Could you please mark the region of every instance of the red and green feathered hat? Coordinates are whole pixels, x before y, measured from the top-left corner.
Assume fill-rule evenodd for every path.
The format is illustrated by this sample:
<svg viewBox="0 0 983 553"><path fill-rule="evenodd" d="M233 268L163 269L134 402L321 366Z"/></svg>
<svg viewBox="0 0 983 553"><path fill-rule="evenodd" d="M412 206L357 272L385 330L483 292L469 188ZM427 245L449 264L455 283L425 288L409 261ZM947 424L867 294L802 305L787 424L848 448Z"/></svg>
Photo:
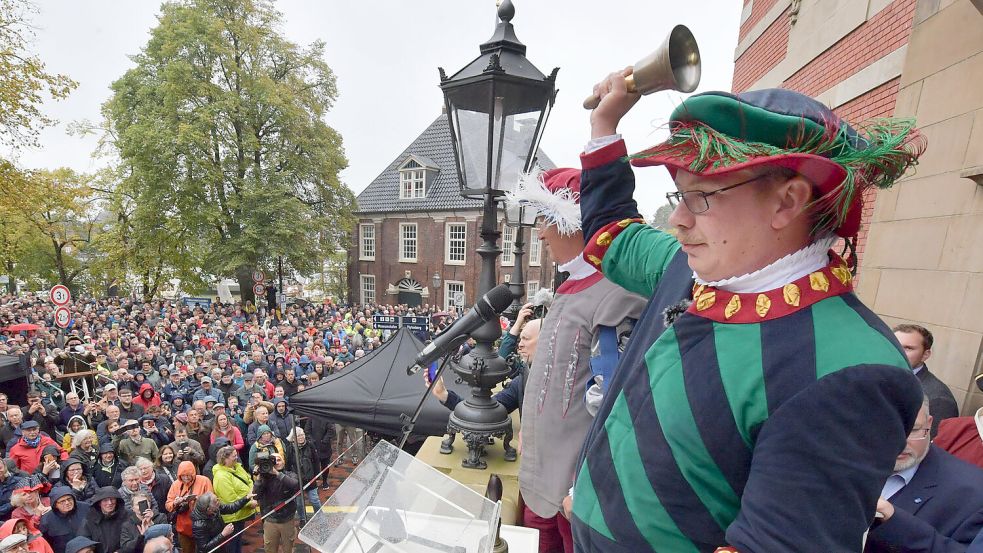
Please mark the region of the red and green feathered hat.
<svg viewBox="0 0 983 553"><path fill-rule="evenodd" d="M786 167L808 178L818 191L812 207L816 210L816 234L831 232L846 238L854 237L859 232L864 192L871 187L888 188L910 167L914 165L925 148L925 142L910 119L879 119L868 122L858 131L842 120L823 104L798 92L782 89L766 89L736 94L714 91L691 96L674 110L670 119L670 137L664 142L629 158L634 166L665 165L672 175L680 169L702 176L717 176L762 165Z"/></svg>

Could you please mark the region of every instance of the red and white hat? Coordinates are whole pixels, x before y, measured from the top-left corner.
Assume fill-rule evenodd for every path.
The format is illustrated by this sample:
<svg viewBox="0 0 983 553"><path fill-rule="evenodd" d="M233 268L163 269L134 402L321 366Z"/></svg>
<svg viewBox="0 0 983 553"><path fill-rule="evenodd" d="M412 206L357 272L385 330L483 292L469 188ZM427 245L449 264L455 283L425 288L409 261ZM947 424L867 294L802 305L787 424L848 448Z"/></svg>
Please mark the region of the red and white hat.
<svg viewBox="0 0 983 553"><path fill-rule="evenodd" d="M563 235L571 235L581 230L581 215L579 203L581 170L572 168L558 168L547 171L535 170L521 176L516 189L505 196L510 206L519 205L530 206L537 210L538 214L546 219L547 224L556 225L558 232Z"/></svg>

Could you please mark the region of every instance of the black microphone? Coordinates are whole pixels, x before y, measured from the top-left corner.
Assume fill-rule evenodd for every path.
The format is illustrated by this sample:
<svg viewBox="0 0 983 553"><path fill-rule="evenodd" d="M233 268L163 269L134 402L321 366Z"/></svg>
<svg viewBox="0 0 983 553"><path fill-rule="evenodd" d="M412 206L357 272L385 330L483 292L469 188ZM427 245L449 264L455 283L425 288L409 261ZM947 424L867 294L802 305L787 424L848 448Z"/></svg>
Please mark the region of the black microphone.
<svg viewBox="0 0 983 553"><path fill-rule="evenodd" d="M510 305L514 298L513 293L505 283L492 289L476 302L474 306L463 316L426 346L417 356L414 365L407 368L407 374L414 374L422 367L426 366L459 346L474 331L487 322L494 319Z"/></svg>

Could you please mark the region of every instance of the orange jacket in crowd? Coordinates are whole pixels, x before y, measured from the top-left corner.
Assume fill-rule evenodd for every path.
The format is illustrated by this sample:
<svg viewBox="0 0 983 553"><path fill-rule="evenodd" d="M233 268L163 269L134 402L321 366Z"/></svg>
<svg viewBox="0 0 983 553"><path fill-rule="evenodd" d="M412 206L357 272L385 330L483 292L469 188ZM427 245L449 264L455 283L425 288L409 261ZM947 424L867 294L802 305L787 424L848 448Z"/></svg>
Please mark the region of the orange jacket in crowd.
<svg viewBox="0 0 983 553"><path fill-rule="evenodd" d="M167 512L175 512L177 508L175 502L176 498L192 494L198 496L213 491L212 484L206 476L198 475L194 464L190 461L184 461L180 463L177 473L179 478L170 486L166 503ZM190 515L197 501L193 500L187 503L188 507L177 514L175 526L178 533L187 536L192 536L192 524ZM181 479L181 475L193 475L195 480L189 485L184 483Z"/></svg>

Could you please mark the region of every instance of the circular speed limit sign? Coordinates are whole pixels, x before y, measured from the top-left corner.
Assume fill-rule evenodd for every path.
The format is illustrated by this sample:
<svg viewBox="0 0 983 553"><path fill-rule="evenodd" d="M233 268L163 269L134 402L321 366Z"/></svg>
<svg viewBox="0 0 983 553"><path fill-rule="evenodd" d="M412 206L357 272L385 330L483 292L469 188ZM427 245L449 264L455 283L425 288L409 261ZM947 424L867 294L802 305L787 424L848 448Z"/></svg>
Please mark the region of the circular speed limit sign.
<svg viewBox="0 0 983 553"><path fill-rule="evenodd" d="M50 290L49 297L52 303L58 306L66 305L71 299L71 294L68 288L63 285L56 285Z"/></svg>
<svg viewBox="0 0 983 553"><path fill-rule="evenodd" d="M58 327L65 328L68 326L71 320L71 316L70 312L67 308L63 307L58 307L54 313L54 319L55 323Z"/></svg>
<svg viewBox="0 0 983 553"><path fill-rule="evenodd" d="M264 281L265 279L265 275L262 271L258 270L252 272L252 278L255 283L260 283Z"/></svg>
<svg viewBox="0 0 983 553"><path fill-rule="evenodd" d="M258 283L253 286L253 291L255 295L260 296L264 294L265 292L265 287L262 283Z"/></svg>

